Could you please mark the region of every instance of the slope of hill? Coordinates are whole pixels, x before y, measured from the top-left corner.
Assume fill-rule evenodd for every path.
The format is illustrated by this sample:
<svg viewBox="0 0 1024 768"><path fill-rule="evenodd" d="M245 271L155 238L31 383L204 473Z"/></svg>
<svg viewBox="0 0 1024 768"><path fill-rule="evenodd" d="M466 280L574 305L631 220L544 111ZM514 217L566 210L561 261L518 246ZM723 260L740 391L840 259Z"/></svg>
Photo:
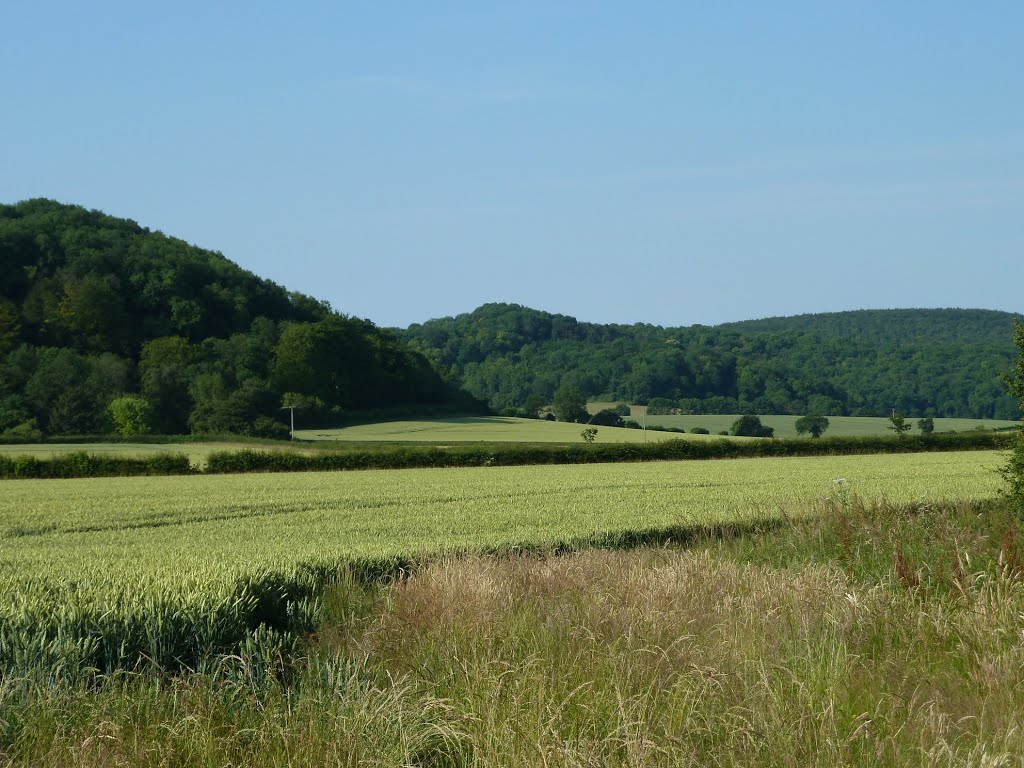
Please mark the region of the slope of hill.
<svg viewBox="0 0 1024 768"><path fill-rule="evenodd" d="M945 308L941 309L909 309L863 310L778 317L726 323L716 327L722 330L733 330L741 333L794 331L817 334L876 344L923 345L941 343L967 344L990 343L998 345L1009 343L1007 328L1011 326L1013 315L1002 311L977 309Z"/></svg>
<svg viewBox="0 0 1024 768"><path fill-rule="evenodd" d="M823 413L833 415L886 415L894 407L912 416L1015 419L1020 415L1001 378L1014 356L1012 314L996 311L948 309L872 310L749 321L724 325L669 328L647 325L598 325L511 304L487 304L470 313L411 326L400 335L429 357L457 383L498 409L523 407L527 402L549 401L558 386L569 384L591 398L650 403L653 408L698 413Z"/></svg>
<svg viewBox="0 0 1024 768"><path fill-rule="evenodd" d="M282 398L306 408L309 419L328 420L342 409L457 403L465 397L439 377L426 360L390 334L369 322L334 313L326 303L287 290L238 267L222 255L146 229L131 221L45 199L0 206L0 433L11 430L13 435L99 433L118 427L123 431L151 428L166 432L229 432L278 436L283 435ZM127 396L119 410L109 405Z"/></svg>

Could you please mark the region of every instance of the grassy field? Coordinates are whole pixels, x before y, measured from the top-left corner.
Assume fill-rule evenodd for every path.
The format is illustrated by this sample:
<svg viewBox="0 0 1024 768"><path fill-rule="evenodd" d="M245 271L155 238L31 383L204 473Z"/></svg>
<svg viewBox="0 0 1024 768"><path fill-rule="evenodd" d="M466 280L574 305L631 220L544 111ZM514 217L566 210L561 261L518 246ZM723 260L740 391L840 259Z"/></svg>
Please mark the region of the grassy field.
<svg viewBox="0 0 1024 768"><path fill-rule="evenodd" d="M408 442L440 444L475 441L492 442L567 443L582 442L581 433L586 425L507 417L455 417L444 419L421 421L399 421L361 425L332 430L296 430L298 439L314 441ZM642 431L622 428L599 427L595 442L641 442L686 437L677 434L649 432L646 437ZM692 439L700 439L705 436L694 435Z"/></svg>
<svg viewBox="0 0 1024 768"><path fill-rule="evenodd" d="M872 417L829 416L828 436L892 435L892 431L887 428L892 424L887 417ZM688 431L696 427L704 427L713 434L728 430L739 415L653 415L647 417L647 424L681 428ZM934 423L936 432L957 431L967 431L977 429L996 429L1016 426L1018 422L999 420L987 420L944 418L935 418ZM763 425L774 428L776 437L797 437L795 423L799 416L777 415L760 416ZM916 425L917 419L910 419L915 434L919 431ZM642 423L642 413L635 418Z"/></svg>

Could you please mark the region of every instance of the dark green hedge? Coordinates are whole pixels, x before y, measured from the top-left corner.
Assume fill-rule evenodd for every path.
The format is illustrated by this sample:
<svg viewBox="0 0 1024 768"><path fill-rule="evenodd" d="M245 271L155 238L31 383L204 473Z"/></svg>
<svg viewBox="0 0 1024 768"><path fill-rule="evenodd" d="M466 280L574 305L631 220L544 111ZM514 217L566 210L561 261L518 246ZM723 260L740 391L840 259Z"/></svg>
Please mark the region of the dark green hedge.
<svg viewBox="0 0 1024 768"><path fill-rule="evenodd" d="M8 457L0 456L0 478L39 479L123 476L180 475L195 473L186 454L170 453L136 458L74 452L43 459L27 455Z"/></svg>
<svg viewBox="0 0 1024 768"><path fill-rule="evenodd" d="M211 474L263 472L334 471L345 470L574 464L739 458L1009 449L1016 437L1015 433L969 432L910 436L838 437L817 439L715 440L674 440L646 443L569 444L473 444L455 447L406 446L369 450L319 451L313 455L290 451L231 450L210 453L205 472ZM135 458L77 452L42 460L31 456L0 457L0 478L55 478L190 474L198 472L184 454L164 454Z"/></svg>
<svg viewBox="0 0 1024 768"><path fill-rule="evenodd" d="M283 472L446 467L506 466L549 464L569 464L766 457L773 456L803 456L1005 449L1011 447L1013 436L1004 434L972 432L909 436L901 438L885 436L735 441L731 440L672 440L654 443L628 443L549 445L500 444L459 447L404 447L384 450L306 455L292 452L226 451L212 453L207 460L207 473Z"/></svg>

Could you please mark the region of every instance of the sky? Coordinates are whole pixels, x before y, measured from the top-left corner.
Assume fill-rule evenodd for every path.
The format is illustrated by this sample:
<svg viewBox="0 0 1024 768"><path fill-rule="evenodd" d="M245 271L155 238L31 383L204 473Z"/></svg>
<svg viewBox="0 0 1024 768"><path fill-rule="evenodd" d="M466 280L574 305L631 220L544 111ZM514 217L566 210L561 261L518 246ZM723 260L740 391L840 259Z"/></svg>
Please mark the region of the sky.
<svg viewBox="0 0 1024 768"><path fill-rule="evenodd" d="M250 271L387 327L470 311L484 302L513 302L590 321L674 326L862 308L961 306L1021 311L1024 242L1024 2L898 2L429 2L60 2L7 0L0 25L0 64L5 72L0 115L0 203L43 197L105 211L221 253Z"/></svg>

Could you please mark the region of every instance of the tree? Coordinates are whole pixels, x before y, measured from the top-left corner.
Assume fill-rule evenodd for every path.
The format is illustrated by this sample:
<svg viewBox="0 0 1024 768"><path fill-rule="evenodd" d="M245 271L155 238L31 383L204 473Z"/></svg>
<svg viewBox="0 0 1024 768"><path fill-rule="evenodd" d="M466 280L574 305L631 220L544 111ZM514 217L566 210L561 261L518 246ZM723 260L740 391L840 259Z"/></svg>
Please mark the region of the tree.
<svg viewBox="0 0 1024 768"><path fill-rule="evenodd" d="M589 417L586 407L586 399L576 387L564 383L555 393L552 403L552 410L556 417L560 421L581 423L587 421Z"/></svg>
<svg viewBox="0 0 1024 768"><path fill-rule="evenodd" d="M774 429L763 425L759 417L755 415L743 415L732 424L732 434L736 436L763 437L774 437Z"/></svg>
<svg viewBox="0 0 1024 768"><path fill-rule="evenodd" d="M581 436L586 443L593 443L595 439L598 432L597 428L591 427L585 429L581 432Z"/></svg>
<svg viewBox="0 0 1024 768"><path fill-rule="evenodd" d="M624 419L617 413L615 409L603 409L589 419L589 423L593 425L615 427L620 427L624 426Z"/></svg>
<svg viewBox="0 0 1024 768"><path fill-rule="evenodd" d="M1024 424L1017 428L1018 433L1016 444L1007 463L1002 470L1002 474L1009 484L1008 496L1019 505L1024 505ZM1018 353L1005 380L1009 391L1018 401L1022 409L1024 409L1024 324L1015 318L1014 325L1014 341Z"/></svg>
<svg viewBox="0 0 1024 768"><path fill-rule="evenodd" d="M143 344L140 355L139 370L142 393L153 406L154 427L163 433L181 433L185 431L189 414L193 406L189 391L194 375L193 367L199 360L199 350L181 336L155 338Z"/></svg>
<svg viewBox="0 0 1024 768"><path fill-rule="evenodd" d="M922 434L930 434L934 432L934 420L931 416L917 420L917 425Z"/></svg>
<svg viewBox="0 0 1024 768"><path fill-rule="evenodd" d="M528 418L537 418L540 411L546 404L546 399L541 395L535 393L528 397L524 406L524 410Z"/></svg>
<svg viewBox="0 0 1024 768"><path fill-rule="evenodd" d="M813 438L819 438L828 428L830 423L827 417L819 415L806 415L796 420L795 427L798 434L802 435L809 432Z"/></svg>
<svg viewBox="0 0 1024 768"><path fill-rule="evenodd" d="M127 395L113 399L108 406L108 410L114 425L115 432L120 435L125 436L148 434L152 428L152 408L148 400L140 396L132 395Z"/></svg>
<svg viewBox="0 0 1024 768"><path fill-rule="evenodd" d="M893 431L897 437L903 437L905 433L912 429L912 425L906 421L905 416L901 413L896 413L889 417L891 424L888 429Z"/></svg>

